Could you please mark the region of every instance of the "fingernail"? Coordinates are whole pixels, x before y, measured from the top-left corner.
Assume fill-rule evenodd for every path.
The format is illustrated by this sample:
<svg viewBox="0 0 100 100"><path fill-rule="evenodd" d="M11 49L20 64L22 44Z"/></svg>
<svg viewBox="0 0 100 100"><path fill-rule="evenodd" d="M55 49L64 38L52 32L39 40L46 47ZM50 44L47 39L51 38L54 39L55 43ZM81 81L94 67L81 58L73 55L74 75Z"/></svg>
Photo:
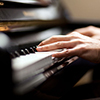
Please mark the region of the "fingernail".
<svg viewBox="0 0 100 100"><path fill-rule="evenodd" d="M41 51L42 49L41 45L40 47L39 45L37 48L38 51Z"/></svg>

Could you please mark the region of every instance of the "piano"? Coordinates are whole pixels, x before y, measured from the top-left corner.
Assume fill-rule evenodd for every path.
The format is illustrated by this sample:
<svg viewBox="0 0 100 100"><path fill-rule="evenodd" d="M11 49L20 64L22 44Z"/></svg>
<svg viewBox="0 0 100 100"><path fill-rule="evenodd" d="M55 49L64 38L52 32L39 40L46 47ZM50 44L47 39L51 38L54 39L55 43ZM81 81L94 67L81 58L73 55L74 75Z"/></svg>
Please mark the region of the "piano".
<svg viewBox="0 0 100 100"><path fill-rule="evenodd" d="M71 25L76 27L75 23L69 23L69 22L65 17L63 12L63 8L59 0L53 0L52 3L48 4L47 5L43 4L37 0L26 0L21 2L21 0L20 1L16 0L1 0L0 3L0 49L1 73L1 88L2 96L0 96L4 98L15 99L26 99L31 100L29 99L48 100L57 100L62 96L64 92L68 92L76 83L90 68L85 66L84 62L80 62L78 66L77 63L81 60L77 57L72 57L59 59L51 57L52 52L50 52L43 57L44 53L41 57L36 50L36 46L43 40L51 36L56 35L64 34L66 32L65 27L69 25L68 28L72 30L70 26ZM46 65L45 69L41 68L44 64L39 61L34 65L30 65L30 64L34 63L36 59L36 55L38 55L37 58L45 61L49 61ZM40 67L40 70L38 70L34 71L34 66ZM13 68L18 69L18 71L14 70L15 69ZM83 66L80 67L80 66L83 63ZM77 24L77 28L78 26L80 24ZM34 59L31 58L34 57ZM27 65L28 62L29 65ZM21 67L22 64L22 69Z"/></svg>

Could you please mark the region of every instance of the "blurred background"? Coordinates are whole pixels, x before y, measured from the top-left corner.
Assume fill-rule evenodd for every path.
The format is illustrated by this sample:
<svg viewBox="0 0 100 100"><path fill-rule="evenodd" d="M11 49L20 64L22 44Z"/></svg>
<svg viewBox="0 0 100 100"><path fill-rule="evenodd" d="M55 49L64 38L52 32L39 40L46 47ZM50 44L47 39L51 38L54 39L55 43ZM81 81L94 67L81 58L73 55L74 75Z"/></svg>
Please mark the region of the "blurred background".
<svg viewBox="0 0 100 100"><path fill-rule="evenodd" d="M81 20L82 22L82 20L93 21L99 21L100 19L100 12L99 14L100 6L100 0L61 0L61 1L66 9L70 15L70 17L74 20L79 20L77 21Z"/></svg>

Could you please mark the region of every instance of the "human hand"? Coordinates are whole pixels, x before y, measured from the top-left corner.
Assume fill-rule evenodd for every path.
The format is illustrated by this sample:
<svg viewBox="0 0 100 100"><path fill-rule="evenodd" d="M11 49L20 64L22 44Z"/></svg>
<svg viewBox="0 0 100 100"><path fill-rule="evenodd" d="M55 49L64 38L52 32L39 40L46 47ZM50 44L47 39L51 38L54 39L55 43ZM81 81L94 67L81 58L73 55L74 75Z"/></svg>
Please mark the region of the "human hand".
<svg viewBox="0 0 100 100"><path fill-rule="evenodd" d="M87 26L89 27L81 28L74 30L75 32L79 32L79 33L90 37L96 39L100 40L100 28L92 26Z"/></svg>
<svg viewBox="0 0 100 100"><path fill-rule="evenodd" d="M61 49L66 48L65 50L60 52L56 52L53 54L52 55L52 56L57 57L62 57L77 56L87 60L92 61L90 62L100 63L100 41L96 39L91 38L87 36L81 34L77 32L72 32L71 34L65 35L59 35L51 37L45 40L38 45L37 50L38 51L48 51L57 49Z"/></svg>

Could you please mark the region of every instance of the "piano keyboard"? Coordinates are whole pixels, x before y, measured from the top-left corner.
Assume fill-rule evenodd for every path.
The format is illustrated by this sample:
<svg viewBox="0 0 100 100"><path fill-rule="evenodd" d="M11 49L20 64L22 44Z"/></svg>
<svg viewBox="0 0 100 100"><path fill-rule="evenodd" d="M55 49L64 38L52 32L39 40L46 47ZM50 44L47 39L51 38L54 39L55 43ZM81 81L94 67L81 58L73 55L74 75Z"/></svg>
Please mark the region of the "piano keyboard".
<svg viewBox="0 0 100 100"><path fill-rule="evenodd" d="M42 67L40 70L33 72L32 71L32 70L30 70L31 72L30 73L28 69L27 71L25 71L23 75L23 72L21 72L17 71L20 73L14 73L14 77L15 75L18 76L13 78L16 79L17 79L17 84L16 84L14 89L15 93L18 93L16 94L21 95L28 92L29 91L35 88L45 81L50 77L61 70L66 66L73 62L74 61L78 59L78 57L71 57L67 58L62 58L62 59L57 61L54 63L53 64L51 60L51 67L50 65L45 71ZM52 59L48 59L50 60Z"/></svg>
<svg viewBox="0 0 100 100"><path fill-rule="evenodd" d="M14 81L20 82L27 79L28 78L29 78L40 73L45 71L53 62L52 57L52 56L49 52L48 54L46 53L34 52L36 53L32 53L27 55L23 55L12 59L12 65L13 73L13 77Z"/></svg>
<svg viewBox="0 0 100 100"><path fill-rule="evenodd" d="M15 58L21 56L21 55L26 55L31 53L35 53L37 50L36 50L36 46L30 46L31 47L23 48L19 46L15 46L15 47L13 47L13 50L11 50L12 47L10 47L10 51L9 51L11 56L11 58ZM15 49L14 49L15 48ZM17 48L17 49L16 48ZM16 50L15 50L16 49Z"/></svg>

